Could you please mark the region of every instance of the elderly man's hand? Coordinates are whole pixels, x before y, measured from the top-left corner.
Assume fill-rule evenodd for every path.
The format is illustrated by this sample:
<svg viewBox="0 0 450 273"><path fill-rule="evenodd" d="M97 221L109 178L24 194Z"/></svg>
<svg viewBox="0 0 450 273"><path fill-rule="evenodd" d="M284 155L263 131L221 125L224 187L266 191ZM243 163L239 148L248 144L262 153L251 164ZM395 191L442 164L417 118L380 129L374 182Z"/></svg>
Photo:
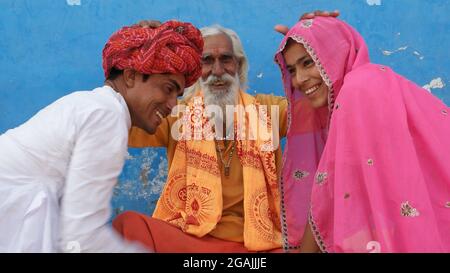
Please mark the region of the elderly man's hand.
<svg viewBox="0 0 450 273"><path fill-rule="evenodd" d="M299 20L306 19L311 19L315 17L315 16L330 17L338 17L340 13L339 12L338 10L332 11L333 12L327 11L315 10L317 11L306 13L304 13L299 19Z"/></svg>
<svg viewBox="0 0 450 273"><path fill-rule="evenodd" d="M156 20L143 20L131 26L138 26L146 28L157 28L163 24L160 21Z"/></svg>
<svg viewBox="0 0 450 273"><path fill-rule="evenodd" d="M333 12L316 10L317 11L305 13L299 18L299 20L306 19L312 19L316 16L329 17L338 17L340 14L338 10L332 11ZM274 30L284 35L286 35L289 30L289 29L287 26L279 24L277 24L276 26L275 24Z"/></svg>

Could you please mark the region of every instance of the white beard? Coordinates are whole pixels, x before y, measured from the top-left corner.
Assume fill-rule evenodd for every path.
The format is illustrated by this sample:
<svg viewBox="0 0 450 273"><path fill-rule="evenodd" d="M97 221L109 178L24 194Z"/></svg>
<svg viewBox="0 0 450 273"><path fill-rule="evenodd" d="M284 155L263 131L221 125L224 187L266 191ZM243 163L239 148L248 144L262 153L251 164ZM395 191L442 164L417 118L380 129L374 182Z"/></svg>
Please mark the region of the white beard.
<svg viewBox="0 0 450 273"><path fill-rule="evenodd" d="M228 105L235 106L237 98L240 88L240 82L239 77L237 72L233 77L228 74L224 74L221 78L211 75L204 81L200 78L200 82L204 97L205 106L210 106L214 105L220 107L222 110L222 117L215 117L221 119L219 122L225 125L226 119L226 106ZM225 82L229 82L230 85L222 90L217 90L211 91L210 84L217 80L221 80ZM228 129L226 127L227 135L233 127L233 122L229 123Z"/></svg>
<svg viewBox="0 0 450 273"><path fill-rule="evenodd" d="M222 109L224 116L226 112L226 105L230 105L235 106L237 97L240 87L240 81L237 72L232 78L228 73L221 77L221 80L231 83L229 87L222 90L218 90L212 91L208 83L212 82L217 79L217 77L210 75L206 81L201 80L201 87L203 91L205 105L217 105Z"/></svg>

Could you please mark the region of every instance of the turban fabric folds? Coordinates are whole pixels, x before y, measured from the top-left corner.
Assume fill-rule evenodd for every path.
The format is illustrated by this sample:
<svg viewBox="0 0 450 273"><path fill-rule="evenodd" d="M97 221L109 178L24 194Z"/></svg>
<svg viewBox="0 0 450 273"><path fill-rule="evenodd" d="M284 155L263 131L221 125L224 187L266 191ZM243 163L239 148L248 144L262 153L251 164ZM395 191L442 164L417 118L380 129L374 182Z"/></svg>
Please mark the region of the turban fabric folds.
<svg viewBox="0 0 450 273"><path fill-rule="evenodd" d="M177 21L169 21L156 28L140 27L141 26L124 27L112 35L106 44L103 50L103 66L105 78L108 78L111 69L115 68L119 70L128 69L133 69L143 74L180 73L184 75L186 80L186 88L195 83L201 74L201 62L200 60L203 48L203 40L200 31L191 24Z"/></svg>

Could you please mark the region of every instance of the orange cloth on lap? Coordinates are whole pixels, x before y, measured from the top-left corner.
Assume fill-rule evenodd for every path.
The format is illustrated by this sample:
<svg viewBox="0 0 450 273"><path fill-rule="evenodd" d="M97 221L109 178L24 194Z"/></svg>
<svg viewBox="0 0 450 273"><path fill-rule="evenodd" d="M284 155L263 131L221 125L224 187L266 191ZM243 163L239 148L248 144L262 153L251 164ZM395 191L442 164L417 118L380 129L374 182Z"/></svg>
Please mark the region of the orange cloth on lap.
<svg viewBox="0 0 450 273"><path fill-rule="evenodd" d="M124 238L130 241L136 241L141 243L150 250L159 253L245 253L250 252L240 243L218 239L212 236L206 235L200 238L184 233L178 228L164 221L147 216L135 212L129 211L119 215L113 222L114 229L121 233ZM269 251L272 252L282 252L281 248Z"/></svg>

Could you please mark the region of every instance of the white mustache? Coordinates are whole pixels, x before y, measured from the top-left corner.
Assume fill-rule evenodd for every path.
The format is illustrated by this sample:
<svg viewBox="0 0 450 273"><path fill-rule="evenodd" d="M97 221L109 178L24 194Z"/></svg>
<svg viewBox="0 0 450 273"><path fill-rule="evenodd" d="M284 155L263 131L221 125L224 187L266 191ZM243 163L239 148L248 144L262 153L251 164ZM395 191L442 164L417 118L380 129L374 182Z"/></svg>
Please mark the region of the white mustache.
<svg viewBox="0 0 450 273"><path fill-rule="evenodd" d="M231 75L225 74L222 76L218 77L214 75L210 75L203 83L203 84L208 85L223 84L227 84L227 85L231 84L234 80L234 79Z"/></svg>
<svg viewBox="0 0 450 273"><path fill-rule="evenodd" d="M237 95L238 95L240 83L238 74L236 73L234 77L230 75L226 74L221 77L214 76L210 75L205 81L201 80L201 86L203 90L204 98L205 105L216 105L222 108L223 113L227 112L226 111L226 105L234 105ZM230 83L225 87L219 89L221 90L210 90L214 88L209 84L211 84L220 80Z"/></svg>

